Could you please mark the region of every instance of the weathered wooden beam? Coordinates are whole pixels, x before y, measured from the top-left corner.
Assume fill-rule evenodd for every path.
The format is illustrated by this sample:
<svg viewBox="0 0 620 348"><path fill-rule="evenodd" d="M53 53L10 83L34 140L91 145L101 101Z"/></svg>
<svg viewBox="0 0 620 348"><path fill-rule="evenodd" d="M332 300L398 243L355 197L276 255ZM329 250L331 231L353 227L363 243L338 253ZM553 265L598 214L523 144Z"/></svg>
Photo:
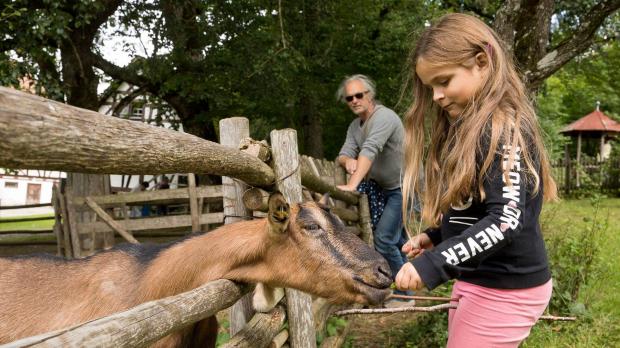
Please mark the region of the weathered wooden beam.
<svg viewBox="0 0 620 348"><path fill-rule="evenodd" d="M239 150L241 150L245 153L249 154L259 159L264 162L267 162L271 157L271 151L268 145L265 141L257 141L252 139L248 137L243 138L239 143Z"/></svg>
<svg viewBox="0 0 620 348"><path fill-rule="evenodd" d="M301 176L302 184L309 189L315 192L322 193L329 193L332 198L340 200L353 205L357 204L359 195L355 192L348 192L342 191L338 189L333 185L331 185L324 180L317 176L312 173L312 170L305 165L301 164Z"/></svg>
<svg viewBox="0 0 620 348"><path fill-rule="evenodd" d="M267 212L268 208L268 203L269 193L261 189L257 188L252 188L245 191L243 195L243 202L246 208L256 211ZM353 222L357 222L359 219L358 213L352 210L345 208L334 207L330 207L331 211L340 218L345 221Z"/></svg>
<svg viewBox="0 0 620 348"><path fill-rule="evenodd" d="M274 338L282 328L286 317L286 311L282 305L277 306L268 313L256 313L244 328L235 335L225 344L219 348L259 348L268 347Z"/></svg>
<svg viewBox="0 0 620 348"><path fill-rule="evenodd" d="M330 207L331 212L333 213L342 219L342 220L350 222L355 222L359 221L359 217L358 213L350 209L337 207L338 206L333 206L335 207Z"/></svg>
<svg viewBox="0 0 620 348"><path fill-rule="evenodd" d="M223 207L226 224L244 220L244 216L251 216L251 211L247 210L242 201L243 192L247 190L248 186L231 177L222 177L222 189ZM249 119L242 117L233 117L220 120L219 124L220 132L220 142L222 146L238 149L243 140L248 138L250 133L249 128ZM254 314L254 310L251 301L251 295L246 295L233 305L229 311L230 323L229 331L231 336L233 336L243 329L247 322L251 319ZM260 148L253 147L258 152L250 154L253 156L258 155Z"/></svg>
<svg viewBox="0 0 620 348"><path fill-rule="evenodd" d="M45 228L47 229L38 229L34 230L26 229L4 230L0 230L0 237L1 235L12 234L37 234L54 233L53 229Z"/></svg>
<svg viewBox="0 0 620 348"><path fill-rule="evenodd" d="M179 329L208 317L212 316L222 309L230 306L239 298L250 290L251 286L242 286L228 280L220 279L206 284L188 292L158 300L145 303L126 311L64 329L15 341L2 347L5 348L30 347L143 347Z"/></svg>
<svg viewBox="0 0 620 348"><path fill-rule="evenodd" d="M170 229L172 228L191 227L191 215L174 215L172 216L168 216L140 219L132 219L128 221L120 220L116 220L114 221L127 230L135 231L142 230ZM108 225L102 222L78 223L78 229L80 234L89 233L96 233L110 231ZM200 215L200 224L209 224L222 223L224 217L223 213L208 213Z"/></svg>
<svg viewBox="0 0 620 348"><path fill-rule="evenodd" d="M89 197L85 197L85 201L88 206L95 212L100 219L104 221L107 225L124 238L129 242L135 244L139 244L139 242L122 226L111 217L99 206Z"/></svg>
<svg viewBox="0 0 620 348"><path fill-rule="evenodd" d="M288 330L284 329L279 332L273 339L269 345L269 348L280 348L287 342L289 335Z"/></svg>
<svg viewBox="0 0 620 348"><path fill-rule="evenodd" d="M68 223L69 227L72 250L73 254L72 255L73 258L80 258L85 256L82 249L82 245L78 229L77 230L78 223L75 215L77 214L76 209L71 208L76 203L72 200L74 198L71 186L67 185L65 188L65 205L66 211L63 217L63 222Z"/></svg>
<svg viewBox="0 0 620 348"><path fill-rule="evenodd" d="M197 232L201 230L200 227L200 217L201 211L198 210L198 200L196 192L196 184L195 175L192 173L188 173L188 187L187 189L189 197L190 215L191 213L192 231Z"/></svg>
<svg viewBox="0 0 620 348"><path fill-rule="evenodd" d="M56 185L52 186L56 191L60 210L55 213L59 212L62 219L63 241L57 241L57 243L64 243L64 255L67 260L73 258L74 253L71 238L71 233L69 220L68 216L67 203L65 195L61 193L60 188Z"/></svg>
<svg viewBox="0 0 620 348"><path fill-rule="evenodd" d="M300 160L298 150L296 130L291 129L286 129L282 130L274 130L270 134L274 170L276 178L276 187L284 196L290 204L300 203L302 200L302 193L300 169ZM316 336L314 328L311 307L312 300L309 294L293 289L285 289L287 301L287 313L289 325L290 339L291 345L296 348L316 348Z"/></svg>
<svg viewBox="0 0 620 348"><path fill-rule="evenodd" d="M268 212L268 203L269 193L266 191L259 188L253 188L246 190L243 194L242 200L246 208L255 211Z"/></svg>
<svg viewBox="0 0 620 348"><path fill-rule="evenodd" d="M94 202L103 207L111 205L129 204L154 203L152 202L160 203L181 201L185 201L189 199L188 189L182 188L180 189L175 189L135 192L121 193L112 195L90 196ZM222 186L217 185L213 186L202 186L196 187L196 196L199 198L207 198L207 201L219 201L222 197ZM74 204L80 205L85 203L84 197L74 197Z"/></svg>
<svg viewBox="0 0 620 348"><path fill-rule="evenodd" d="M369 206L368 196L365 194L361 194L359 204L359 223L361 231L361 235L360 238L369 245L372 246L374 245L373 235L371 222L371 218Z"/></svg>
<svg viewBox="0 0 620 348"><path fill-rule="evenodd" d="M258 159L235 149L225 147L189 134L110 116L60 103L5 87L0 88L0 167L55 170L80 173L115 174L186 173L209 174L234 177L256 186L268 186L274 183L274 174L270 167Z"/></svg>

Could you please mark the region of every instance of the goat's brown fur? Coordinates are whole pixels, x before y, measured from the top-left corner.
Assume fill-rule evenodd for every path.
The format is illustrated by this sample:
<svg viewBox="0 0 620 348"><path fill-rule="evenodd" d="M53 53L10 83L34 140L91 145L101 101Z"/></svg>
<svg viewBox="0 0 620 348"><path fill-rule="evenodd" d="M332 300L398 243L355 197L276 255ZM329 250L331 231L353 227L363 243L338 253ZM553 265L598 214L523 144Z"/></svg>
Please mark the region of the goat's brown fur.
<svg viewBox="0 0 620 348"><path fill-rule="evenodd" d="M389 267L384 259L355 236L345 231L341 223L321 205L311 202L289 208L281 195L273 195L269 218L226 225L206 234L189 238L165 247L138 245L127 245L94 255L86 259L69 261L52 257L27 257L0 259L0 343L55 330L131 308L141 303L185 292L213 280L222 278L246 282L262 282L273 287L291 287L341 303L349 302L374 303L382 301L389 292L387 288L391 283ZM214 318L209 318L183 331L168 336L154 344L163 347L189 346L206 343L191 341L198 337L196 327L213 332ZM214 345L215 337L211 333L206 346Z"/></svg>

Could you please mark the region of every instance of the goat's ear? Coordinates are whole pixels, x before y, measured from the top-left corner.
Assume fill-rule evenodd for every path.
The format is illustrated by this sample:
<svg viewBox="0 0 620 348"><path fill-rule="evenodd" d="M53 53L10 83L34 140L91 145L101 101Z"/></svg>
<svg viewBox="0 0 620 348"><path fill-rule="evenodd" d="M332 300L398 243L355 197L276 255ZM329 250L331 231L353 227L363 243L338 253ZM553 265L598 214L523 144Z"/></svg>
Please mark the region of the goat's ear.
<svg viewBox="0 0 620 348"><path fill-rule="evenodd" d="M321 198L318 203L323 205L328 206L330 196L328 191L328 193L325 193Z"/></svg>
<svg viewBox="0 0 620 348"><path fill-rule="evenodd" d="M284 233L288 228L290 213L290 207L282 193L276 191L269 197L268 204L269 208L268 215L268 219L271 233L279 234Z"/></svg>

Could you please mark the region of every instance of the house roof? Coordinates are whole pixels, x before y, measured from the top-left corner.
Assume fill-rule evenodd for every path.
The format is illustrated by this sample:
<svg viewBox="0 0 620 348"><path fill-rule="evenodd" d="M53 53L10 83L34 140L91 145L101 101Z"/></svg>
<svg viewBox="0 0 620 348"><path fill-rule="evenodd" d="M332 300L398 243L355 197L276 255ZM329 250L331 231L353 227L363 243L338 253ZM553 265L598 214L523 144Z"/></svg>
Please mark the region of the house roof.
<svg viewBox="0 0 620 348"><path fill-rule="evenodd" d="M560 132L562 133L583 132L599 132L620 133L620 124L606 115L597 108L596 110L564 127Z"/></svg>

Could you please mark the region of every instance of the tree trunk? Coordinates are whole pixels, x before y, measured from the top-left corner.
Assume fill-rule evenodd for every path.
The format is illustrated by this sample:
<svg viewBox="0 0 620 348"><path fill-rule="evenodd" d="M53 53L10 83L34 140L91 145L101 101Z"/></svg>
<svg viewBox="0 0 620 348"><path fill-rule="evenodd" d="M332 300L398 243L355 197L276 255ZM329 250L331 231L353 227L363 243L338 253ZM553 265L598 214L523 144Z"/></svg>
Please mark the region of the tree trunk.
<svg viewBox="0 0 620 348"><path fill-rule="evenodd" d="M96 111L98 107L98 99L97 92L98 78L94 72L89 54L91 41L78 37L79 32L63 42L61 46L62 70L63 81L67 95L67 103L74 106ZM69 172L67 176L67 188L74 196L83 197L97 195L110 194L110 188L109 175L88 174ZM114 243L114 231L78 236L82 238L80 242L81 252L75 252L73 257L90 255L95 251L112 247ZM74 214L76 223L92 222L96 220L96 214L90 210L78 210L68 206L69 214ZM72 234L78 231L71 231Z"/></svg>
<svg viewBox="0 0 620 348"><path fill-rule="evenodd" d="M300 100L300 114L302 126L303 144L304 153L312 157L320 159L324 157L322 134L323 135L320 115L317 111L316 99L312 98L313 93L302 93Z"/></svg>

